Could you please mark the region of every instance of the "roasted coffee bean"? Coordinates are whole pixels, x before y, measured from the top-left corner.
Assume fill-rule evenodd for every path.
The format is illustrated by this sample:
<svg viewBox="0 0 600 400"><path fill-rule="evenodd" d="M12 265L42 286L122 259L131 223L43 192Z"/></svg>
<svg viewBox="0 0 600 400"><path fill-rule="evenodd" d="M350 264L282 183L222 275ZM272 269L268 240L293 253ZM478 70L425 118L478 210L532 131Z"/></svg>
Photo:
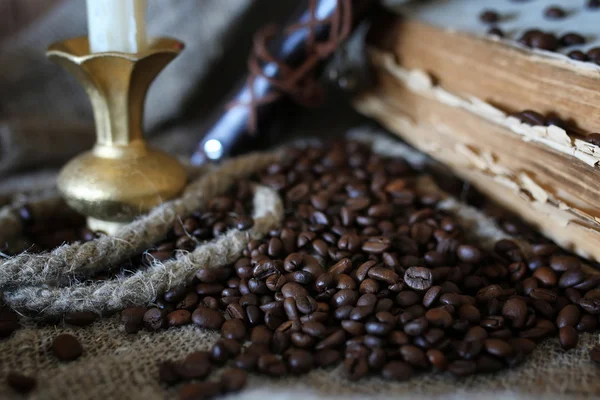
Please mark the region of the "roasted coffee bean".
<svg viewBox="0 0 600 400"><path fill-rule="evenodd" d="M211 360L218 364L224 364L228 360L233 357L237 356L241 352L241 347L240 343L234 340L230 339L221 339L215 343L212 347L210 351L211 355Z"/></svg>
<svg viewBox="0 0 600 400"><path fill-rule="evenodd" d="M258 357L258 361L257 365L260 372L264 373L271 376L278 377L286 374L287 370L285 363L276 355L272 354L263 354Z"/></svg>
<svg viewBox="0 0 600 400"><path fill-rule="evenodd" d="M464 341L460 343L457 347L457 352L459 356L467 360L472 360L476 358L481 352L483 348L482 341L478 340L472 340L470 341Z"/></svg>
<svg viewBox="0 0 600 400"><path fill-rule="evenodd" d="M579 306L585 311L591 314L596 315L600 314L600 299L593 299L583 298L579 300Z"/></svg>
<svg viewBox="0 0 600 400"><path fill-rule="evenodd" d="M463 360L457 360L452 362L448 366L448 371L454 375L459 376L468 376L476 373L477 369L477 363L473 361Z"/></svg>
<svg viewBox="0 0 600 400"><path fill-rule="evenodd" d="M217 330L221 328L225 321L225 319L221 313L221 312L208 308L198 308L193 312L192 317L192 321L198 326L202 328L212 329Z"/></svg>
<svg viewBox="0 0 600 400"><path fill-rule="evenodd" d="M580 319L580 311L578 307L573 304L569 304L561 309L558 315L556 320L556 324L559 329L567 326L576 327Z"/></svg>
<svg viewBox="0 0 600 400"><path fill-rule="evenodd" d="M585 276L584 272L579 269L571 269L564 272L561 276L558 282L558 286L562 288L570 288L577 285L581 283L585 280Z"/></svg>
<svg viewBox="0 0 600 400"><path fill-rule="evenodd" d="M167 361L159 364L159 380L164 383L168 385L173 385L179 382L182 378L179 373L179 369L180 365L174 362Z"/></svg>
<svg viewBox="0 0 600 400"><path fill-rule="evenodd" d="M534 299L542 300L550 303L554 303L558 297L555 292L551 291L552 290L546 289L537 288L532 290L529 294L530 297Z"/></svg>
<svg viewBox="0 0 600 400"><path fill-rule="evenodd" d="M383 237L372 237L365 241L362 246L362 250L368 253L379 254L383 253L389 249L391 245L391 241L387 238Z"/></svg>
<svg viewBox="0 0 600 400"><path fill-rule="evenodd" d="M83 353L83 348L79 341L75 336L68 334L59 334L53 341L52 346L52 350L55 356L61 361L72 361L79 358Z"/></svg>
<svg viewBox="0 0 600 400"><path fill-rule="evenodd" d="M384 267L379 266L375 266L369 269L368 276L373 279L384 282L390 285L392 285L396 283L400 280L400 276L393 271Z"/></svg>
<svg viewBox="0 0 600 400"><path fill-rule="evenodd" d="M197 351L188 355L177 369L178 372L181 377L186 380L206 378L211 371L211 355L209 352L201 351Z"/></svg>
<svg viewBox="0 0 600 400"><path fill-rule="evenodd" d="M569 350L576 347L578 342L579 336L577 332L574 327L570 326L565 326L559 329L559 340L561 347L565 350Z"/></svg>
<svg viewBox="0 0 600 400"><path fill-rule="evenodd" d="M511 345L505 341L500 339L493 338L489 338L483 340L483 345L486 351L490 354L498 357L505 358L511 355L513 351L513 349Z"/></svg>
<svg viewBox="0 0 600 400"><path fill-rule="evenodd" d="M582 315L576 327L579 332L592 332L596 330L598 326L598 318L592 315L585 314L583 315Z"/></svg>
<svg viewBox="0 0 600 400"><path fill-rule="evenodd" d="M226 321L222 324L221 331L223 337L227 339L231 339L241 341L246 337L246 329L243 322L238 319L232 319Z"/></svg>
<svg viewBox="0 0 600 400"><path fill-rule="evenodd" d="M586 53L583 52L579 50L573 50L567 54L568 57L575 60L586 62L584 61L589 61L589 58Z"/></svg>
<svg viewBox="0 0 600 400"><path fill-rule="evenodd" d="M221 385L215 382L205 381L206 382L189 383L181 387L179 391L179 400L185 400L211 399L217 396L221 393Z"/></svg>
<svg viewBox="0 0 600 400"><path fill-rule="evenodd" d="M582 35L575 33L568 33L562 36L561 35L560 41L561 45L565 47L576 45L581 45L586 43L586 39Z"/></svg>
<svg viewBox="0 0 600 400"><path fill-rule="evenodd" d="M435 304L438 300L441 295L442 291L441 286L433 286L424 294L422 301L423 306L429 308ZM415 304L419 301L419 297L417 293L411 291L409 292L402 292L397 296L396 300L399 305L404 307L409 306ZM400 299L402 300L405 298L410 301L399 301L400 295L405 295Z"/></svg>
<svg viewBox="0 0 600 400"><path fill-rule="evenodd" d="M358 293L354 290L348 289L344 289L339 291L332 297L333 305L337 308L348 305L354 305L358 298Z"/></svg>
<svg viewBox="0 0 600 400"><path fill-rule="evenodd" d="M169 326L176 326L174 327L185 325L191 323L191 313L187 310L177 310L168 314L166 317L167 322Z"/></svg>
<svg viewBox="0 0 600 400"><path fill-rule="evenodd" d="M400 347L400 353L405 362L406 362L413 367L418 368L427 368L428 364L427 359L424 352L416 346L412 345L405 345Z"/></svg>
<svg viewBox="0 0 600 400"><path fill-rule="evenodd" d="M314 360L313 354L308 351L300 349L295 349L287 353L287 362L288 368L291 374L298 375L304 374L308 372L313 368Z"/></svg>
<svg viewBox="0 0 600 400"><path fill-rule="evenodd" d="M391 361L382 368L382 375L385 379L397 381L405 381L411 378L413 374L413 371L409 364L401 361Z"/></svg>
<svg viewBox="0 0 600 400"><path fill-rule="evenodd" d="M288 282L281 288L281 292L285 298L291 297L295 298L300 297L305 297L309 295L308 291L304 287L297 283L293 282Z"/></svg>
<svg viewBox="0 0 600 400"><path fill-rule="evenodd" d="M526 110L517 114L516 117L520 119L524 123L534 126L546 126L546 118L542 115L532 110ZM535 35L536 38L541 35Z"/></svg>
<svg viewBox="0 0 600 400"><path fill-rule="evenodd" d="M519 298L511 298L506 301L502 309L502 314L504 318L511 321L513 327L518 329L523 328L526 322L528 313L527 305L525 301Z"/></svg>
<svg viewBox="0 0 600 400"><path fill-rule="evenodd" d="M95 313L91 312L72 312L64 315L64 321L66 324L78 326L86 326L91 324L97 320L99 316Z"/></svg>
<svg viewBox="0 0 600 400"><path fill-rule="evenodd" d="M490 24L498 22L500 18L499 14L496 11L492 10L484 10L479 16L480 21L484 22L485 23Z"/></svg>
<svg viewBox="0 0 600 400"><path fill-rule="evenodd" d="M145 328L151 331L155 331L165 326L166 322L163 311L157 308L152 308L147 310L143 317Z"/></svg>
<svg viewBox="0 0 600 400"><path fill-rule="evenodd" d="M587 3L587 8L592 9L596 9L600 8L600 0L588 0Z"/></svg>
<svg viewBox="0 0 600 400"><path fill-rule="evenodd" d="M569 270L578 269L581 267L581 262L576 257L568 256L558 256L554 255L550 260L550 266L553 270L558 271L565 271Z"/></svg>
<svg viewBox="0 0 600 400"><path fill-rule="evenodd" d="M235 368L229 369L223 372L220 381L220 385L225 393L235 393L240 391L246 386L248 377L248 373L242 369Z"/></svg>
<svg viewBox="0 0 600 400"><path fill-rule="evenodd" d="M37 382L35 378L28 376L15 372L10 372L7 376L6 381L9 386L16 391L21 394L26 394L30 392L36 388Z"/></svg>
<svg viewBox="0 0 600 400"><path fill-rule="evenodd" d="M426 312L425 317L430 325L437 326L443 328L447 328L451 326L453 322L453 319L451 314L442 308L440 307L432 309Z"/></svg>
<svg viewBox="0 0 600 400"><path fill-rule="evenodd" d="M407 285L413 289L423 291L428 290L432 285L432 276L431 272L428 268L422 267L411 267L406 270L404 276L404 280Z"/></svg>
<svg viewBox="0 0 600 400"><path fill-rule="evenodd" d="M324 349L314 354L314 360L317 366L324 368L330 366L335 365L341 360L342 356L340 352L336 350L330 349Z"/></svg>
<svg viewBox="0 0 600 400"><path fill-rule="evenodd" d="M544 11L544 16L549 19L561 19L567 16L567 12L561 8L557 6L553 6L548 8Z"/></svg>

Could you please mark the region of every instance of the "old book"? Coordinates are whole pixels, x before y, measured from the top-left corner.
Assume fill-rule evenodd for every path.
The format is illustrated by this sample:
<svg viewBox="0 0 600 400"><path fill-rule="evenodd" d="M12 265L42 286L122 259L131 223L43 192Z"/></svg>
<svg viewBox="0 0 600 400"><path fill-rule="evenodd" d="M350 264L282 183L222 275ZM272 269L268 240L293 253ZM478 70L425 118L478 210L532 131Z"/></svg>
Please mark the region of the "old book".
<svg viewBox="0 0 600 400"><path fill-rule="evenodd" d="M530 28L537 28L554 33L558 37L570 30L581 33L588 43L578 47L585 53L598 44L592 35L600 20L600 11L585 9L584 2L575 8L572 1L562 1L567 14L554 28L543 16L547 0L528 3L482 0L446 0L414 3L402 9L403 15L383 18L375 24L368 41L369 54L378 82L374 88L356 98L355 105L359 111L372 117L416 147L448 165L457 174L470 181L480 190L515 212L563 246L591 259L600 260L600 148L589 141L590 135L600 131L600 66L592 62L576 61L565 56L573 47L551 52L525 47L515 40ZM500 18L499 28L503 29L502 18L509 18L504 27L508 36L504 39L486 34L488 27L477 19L483 10L496 8ZM513 113L531 109L540 114L560 117L561 124L523 123Z"/></svg>

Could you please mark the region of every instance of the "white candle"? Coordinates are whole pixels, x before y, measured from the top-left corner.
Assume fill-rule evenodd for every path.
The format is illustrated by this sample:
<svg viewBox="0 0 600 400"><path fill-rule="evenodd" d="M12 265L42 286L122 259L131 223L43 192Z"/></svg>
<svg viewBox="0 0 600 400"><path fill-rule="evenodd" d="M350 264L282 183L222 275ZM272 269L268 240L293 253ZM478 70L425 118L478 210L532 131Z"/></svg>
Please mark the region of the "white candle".
<svg viewBox="0 0 600 400"><path fill-rule="evenodd" d="M129 53L139 53L147 47L146 26L146 16L147 0L87 0L88 33L91 53L111 51Z"/></svg>

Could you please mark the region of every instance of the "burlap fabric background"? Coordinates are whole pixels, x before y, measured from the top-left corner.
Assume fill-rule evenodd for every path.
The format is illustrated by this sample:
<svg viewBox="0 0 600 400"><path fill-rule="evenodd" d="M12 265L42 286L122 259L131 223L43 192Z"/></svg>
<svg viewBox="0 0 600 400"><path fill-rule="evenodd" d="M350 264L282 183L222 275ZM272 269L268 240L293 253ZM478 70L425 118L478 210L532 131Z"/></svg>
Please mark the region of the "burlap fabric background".
<svg viewBox="0 0 600 400"><path fill-rule="evenodd" d="M29 398L36 399L161 399L176 396L176 388L168 389L158 384L158 362L170 359L180 359L194 350L207 350L218 337L217 333L188 326L155 333L141 332L135 335L126 335L116 316L100 320L85 329L61 325L43 326L30 322L9 339L0 342L0 380L13 370L34 375L38 378L38 387ZM600 396L600 369L589 360L588 350L600 342L599 334L584 334L577 349L564 353L556 339L549 339L539 346L523 365L507 371L464 379L456 379L446 374L423 374L404 383L395 383L376 378L364 379L358 382L350 382L344 377L340 367L329 370L316 370L303 377L278 380L251 375L248 390L228 398L249 399L269 397L293 399L322 398L431 398L473 399L494 398L514 399L545 398L592 398ZM464 205L451 198L447 198L439 205L456 215L472 235L487 243L508 236L479 211ZM52 339L61 332L69 332L80 338L85 350L82 358L70 363L58 363L49 349ZM404 156L414 163L423 162L423 157L402 145L383 138L377 138L373 148L380 153ZM0 385L0 398L18 398L6 385ZM241 171L230 169L227 175L232 178ZM218 170L205 175L214 177ZM255 203L255 214L260 206ZM214 193L225 190L219 187Z"/></svg>

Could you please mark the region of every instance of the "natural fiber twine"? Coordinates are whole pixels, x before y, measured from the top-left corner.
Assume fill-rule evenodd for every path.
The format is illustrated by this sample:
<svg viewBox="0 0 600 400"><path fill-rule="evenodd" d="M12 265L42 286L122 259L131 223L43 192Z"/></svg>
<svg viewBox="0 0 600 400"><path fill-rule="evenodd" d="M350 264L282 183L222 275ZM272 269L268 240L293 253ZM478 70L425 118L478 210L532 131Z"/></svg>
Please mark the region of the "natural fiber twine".
<svg viewBox="0 0 600 400"><path fill-rule="evenodd" d="M223 192L236 180L265 167L277 157L277 153L267 154L256 153L224 163L219 169L207 173L188 185L182 197L164 204L125 227L114 236L103 236L93 241L60 246L49 253L33 254L25 252L0 263L0 287L7 299L15 308L47 314L60 313L75 309L94 311L107 311L117 309L127 304L143 304L151 289L141 290L144 284L153 286L157 283L143 277L141 282L133 284L140 277L137 273L125 282L110 282L104 286L80 284L74 289L71 283L75 280L81 280L126 260L150 247L165 236L176 219L202 207L206 200ZM11 205L0 210L0 241L9 241L23 230L17 214L17 205ZM67 290L77 290L77 304L64 305L64 290L33 289L46 284L57 286L70 286ZM200 254L200 248L190 255L182 255L174 264L208 262L207 256ZM41 208L51 212L50 207L39 207L42 202L57 206L63 203L55 196L27 203L36 209ZM221 240L231 239L222 245L232 245L239 234L231 233ZM129 298L126 302L119 302L114 296L114 290L125 290L117 296ZM176 279L169 277L180 284L184 278L178 275ZM158 278L158 266L150 271ZM128 288L139 294L139 298L131 294ZM101 306L110 299L111 306ZM186 270L188 275L193 267L189 266ZM269 196L260 195L263 201ZM263 208L257 208L257 212L263 212Z"/></svg>
<svg viewBox="0 0 600 400"><path fill-rule="evenodd" d="M120 325L118 316L101 319L85 329L62 325L38 326L31 322L8 339L0 342L0 381L12 370L38 377L38 386L29 399L132 399L155 400L176 397L178 388L165 388L158 383L158 362L170 359L181 359L192 351L207 350L218 337L218 333L189 326L154 333L144 332L128 336ZM294 378L274 379L252 375L249 381L249 387L239 394L227 396L228 399L323 399L405 398L410 399L513 399L598 398L600 394L600 370L589 360L588 349L600 343L599 334L583 334L577 348L566 352L561 349L556 338L545 340L521 366L497 373L456 379L447 374L425 373L403 383L390 382L373 377L351 382L344 377L340 367L327 370L316 370L305 376ZM485 244L508 236L482 213L447 196L439 205L454 215L468 231ZM49 350L53 337L64 332L72 333L80 339L85 350L82 358L70 363L59 363ZM387 152L403 153L406 147L380 138L373 144L375 149L385 147ZM8 386L0 384L0 399L20 399ZM225 240L230 233L214 242ZM258 190L254 201L260 201ZM264 229L257 225L256 231Z"/></svg>

